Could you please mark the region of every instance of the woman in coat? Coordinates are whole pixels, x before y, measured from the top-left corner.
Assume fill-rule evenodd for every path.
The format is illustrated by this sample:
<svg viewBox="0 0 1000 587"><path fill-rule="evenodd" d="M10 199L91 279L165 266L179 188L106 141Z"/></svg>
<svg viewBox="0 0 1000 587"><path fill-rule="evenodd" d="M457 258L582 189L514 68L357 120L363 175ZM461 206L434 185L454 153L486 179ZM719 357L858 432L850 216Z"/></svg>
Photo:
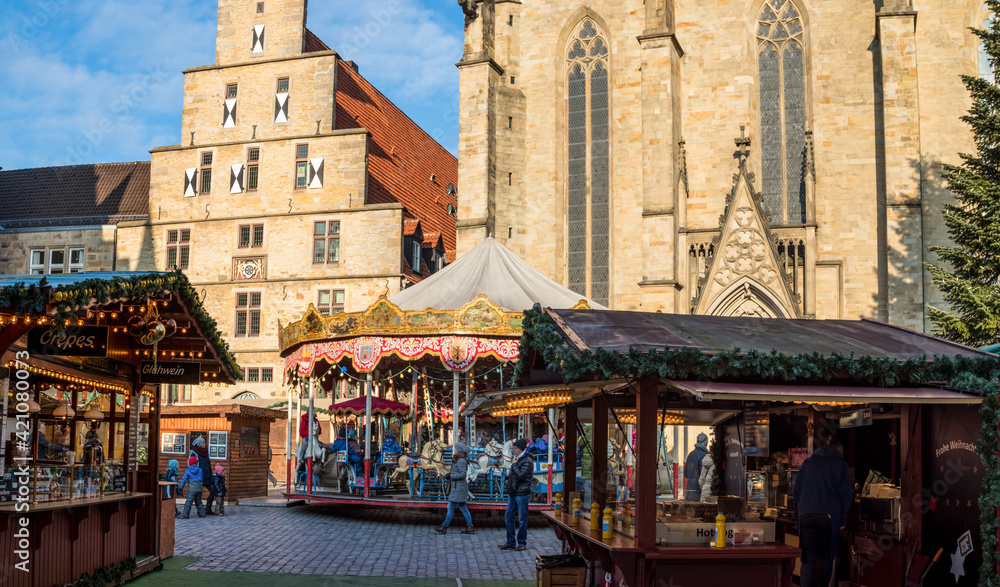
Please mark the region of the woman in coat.
<svg viewBox="0 0 1000 587"><path fill-rule="evenodd" d="M467 526L462 530L462 534L475 534L470 513L467 507L468 494L469 494L467 477L469 464L468 448L463 442L457 442L453 448L452 466L449 475L451 483L451 490L448 497L448 507L446 517L442 525L434 530L445 535L457 507L463 513Z"/></svg>

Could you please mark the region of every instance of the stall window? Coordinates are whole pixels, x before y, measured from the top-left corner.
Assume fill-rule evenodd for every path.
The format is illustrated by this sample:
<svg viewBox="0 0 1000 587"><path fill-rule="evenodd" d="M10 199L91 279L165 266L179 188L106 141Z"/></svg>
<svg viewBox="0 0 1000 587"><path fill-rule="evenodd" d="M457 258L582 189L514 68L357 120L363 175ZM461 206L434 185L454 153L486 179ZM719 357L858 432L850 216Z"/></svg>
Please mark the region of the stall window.
<svg viewBox="0 0 1000 587"><path fill-rule="evenodd" d="M139 465L147 465L149 460L149 441L150 423L138 423L138 430L137 453L137 461Z"/></svg>
<svg viewBox="0 0 1000 587"><path fill-rule="evenodd" d="M226 459L228 456L227 447L228 449L228 433L221 431L212 431L208 433L208 453L210 459Z"/></svg>
<svg viewBox="0 0 1000 587"><path fill-rule="evenodd" d="M63 420L38 421L38 427L35 439L37 460L62 460L64 452L69 450L71 445L71 422Z"/></svg>
<svg viewBox="0 0 1000 587"><path fill-rule="evenodd" d="M108 439L108 423L96 421L78 421L76 436L76 462L86 465L99 465L104 464L107 455Z"/></svg>
<svg viewBox="0 0 1000 587"><path fill-rule="evenodd" d="M188 446L186 440L188 436L184 433L161 433L161 452L165 454L186 454Z"/></svg>

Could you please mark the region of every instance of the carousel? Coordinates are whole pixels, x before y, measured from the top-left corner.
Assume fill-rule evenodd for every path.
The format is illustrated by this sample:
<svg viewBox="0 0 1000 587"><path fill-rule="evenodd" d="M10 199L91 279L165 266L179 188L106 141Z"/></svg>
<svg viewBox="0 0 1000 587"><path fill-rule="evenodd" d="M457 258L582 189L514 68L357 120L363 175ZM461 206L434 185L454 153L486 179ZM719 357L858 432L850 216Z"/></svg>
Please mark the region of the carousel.
<svg viewBox="0 0 1000 587"><path fill-rule="evenodd" d="M562 308L603 308L541 275L490 237L455 262L420 283L391 296L382 296L363 312L323 315L311 304L299 321L279 326L279 344L285 361L284 379L289 389L288 406L290 422L294 403L301 405L300 440L296 449L289 426L287 474L290 499L415 507L445 507L452 445L460 438L470 446L470 508L503 509L505 502L504 483L515 438L532 438L539 462L536 509L546 507L561 480L561 456L555 402L534 401L477 415L465 409L470 399L489 391L501 391L517 360L524 311L537 303ZM330 413L333 443L319 442L315 413ZM333 400L327 410L316 405L320 397Z"/></svg>

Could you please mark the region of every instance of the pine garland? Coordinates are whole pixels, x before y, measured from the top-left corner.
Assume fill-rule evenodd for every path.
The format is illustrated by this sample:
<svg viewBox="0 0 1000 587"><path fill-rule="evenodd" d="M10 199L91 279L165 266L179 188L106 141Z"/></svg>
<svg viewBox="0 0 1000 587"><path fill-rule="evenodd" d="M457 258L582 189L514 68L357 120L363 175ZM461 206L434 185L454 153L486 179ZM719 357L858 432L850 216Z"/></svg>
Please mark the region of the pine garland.
<svg viewBox="0 0 1000 587"><path fill-rule="evenodd" d="M20 282L0 287L0 308L10 309L18 316L43 316L50 301L55 304L54 326L61 331L67 324L74 324L79 320L76 311L119 301L138 300L160 297L167 293L175 294L186 306L190 315L207 341L215 348L221 360L235 377L240 378L241 370L219 330L217 323L204 309L195 290L182 272L176 270L169 273L152 273L106 278L88 278L67 286L51 287L44 277L38 283L27 284Z"/></svg>

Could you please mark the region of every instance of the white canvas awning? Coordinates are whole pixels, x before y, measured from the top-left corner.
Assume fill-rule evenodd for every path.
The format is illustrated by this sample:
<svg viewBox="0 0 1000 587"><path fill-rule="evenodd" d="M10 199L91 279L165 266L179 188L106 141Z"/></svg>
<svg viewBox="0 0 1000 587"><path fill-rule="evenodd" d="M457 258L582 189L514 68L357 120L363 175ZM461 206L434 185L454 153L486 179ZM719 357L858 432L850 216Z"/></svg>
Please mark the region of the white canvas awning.
<svg viewBox="0 0 1000 587"><path fill-rule="evenodd" d="M451 264L432 276L390 297L390 301L404 311L416 311L432 308L439 310L459 309L482 294L506 311L521 311L529 309L537 302L544 307L561 309L572 308L584 299L593 310L608 308L564 287L541 274L506 248L490 237Z"/></svg>

